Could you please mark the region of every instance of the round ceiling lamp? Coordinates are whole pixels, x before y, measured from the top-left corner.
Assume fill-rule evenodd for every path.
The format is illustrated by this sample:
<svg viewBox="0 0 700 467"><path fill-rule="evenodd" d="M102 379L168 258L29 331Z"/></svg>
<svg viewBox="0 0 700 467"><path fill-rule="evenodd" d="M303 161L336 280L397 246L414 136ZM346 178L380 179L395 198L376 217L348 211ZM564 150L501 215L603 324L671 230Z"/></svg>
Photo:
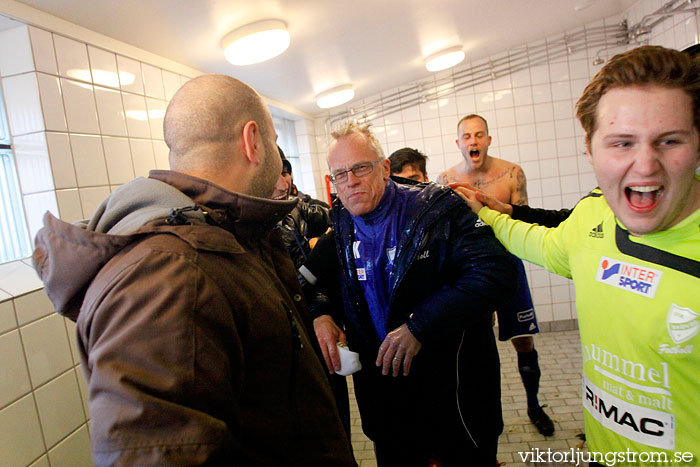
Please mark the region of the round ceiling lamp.
<svg viewBox="0 0 700 467"><path fill-rule="evenodd" d="M345 103L351 100L354 96L354 90L351 84L346 84L328 90L321 93L316 96L316 103L321 108L331 108Z"/></svg>
<svg viewBox="0 0 700 467"><path fill-rule="evenodd" d="M262 62L281 54L290 46L290 36L286 27L286 23L280 20L271 19L258 21L241 27L229 33L223 38L222 43L226 59L234 65L248 65Z"/></svg>
<svg viewBox="0 0 700 467"><path fill-rule="evenodd" d="M441 51L431 55L425 59L425 65L427 70L432 72L444 70L454 66L463 61L465 57L465 52L463 51L461 46L456 46Z"/></svg>

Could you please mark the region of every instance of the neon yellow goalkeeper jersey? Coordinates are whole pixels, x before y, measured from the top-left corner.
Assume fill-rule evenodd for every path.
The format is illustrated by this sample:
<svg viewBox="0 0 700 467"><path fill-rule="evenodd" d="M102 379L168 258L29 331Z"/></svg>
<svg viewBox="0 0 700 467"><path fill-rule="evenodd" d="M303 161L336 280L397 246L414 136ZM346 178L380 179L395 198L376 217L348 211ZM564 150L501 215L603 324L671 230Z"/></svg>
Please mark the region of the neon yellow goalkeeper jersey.
<svg viewBox="0 0 700 467"><path fill-rule="evenodd" d="M700 209L669 230L641 237L633 237L618 223L602 195L592 195L580 201L568 219L556 228L547 228L518 221L486 208L480 210L479 216L493 228L500 241L516 256L544 267L550 271L574 280L583 359L583 400L587 443L590 452L648 452L666 451L669 460L673 460L674 452L691 452L700 459Z"/></svg>

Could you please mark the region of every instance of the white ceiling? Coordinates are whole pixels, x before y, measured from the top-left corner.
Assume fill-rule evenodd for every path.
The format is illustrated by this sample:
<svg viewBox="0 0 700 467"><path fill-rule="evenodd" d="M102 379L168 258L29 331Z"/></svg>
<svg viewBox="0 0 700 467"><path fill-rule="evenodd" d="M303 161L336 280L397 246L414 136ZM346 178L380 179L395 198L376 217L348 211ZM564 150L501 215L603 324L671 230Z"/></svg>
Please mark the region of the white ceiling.
<svg viewBox="0 0 700 467"><path fill-rule="evenodd" d="M623 12L637 0L269 0L245 1L235 0L20 0L20 2L97 32L202 71L231 75L251 85L262 94L312 114L320 113L313 96L339 84L353 83L357 97L369 96L413 80L426 78L430 74L424 69L423 56L456 44L464 46L468 60L476 60L522 44L565 32L591 22ZM231 30L254 21L271 18L286 20L291 36L291 45L285 53L267 62L237 68L225 61L220 41Z"/></svg>

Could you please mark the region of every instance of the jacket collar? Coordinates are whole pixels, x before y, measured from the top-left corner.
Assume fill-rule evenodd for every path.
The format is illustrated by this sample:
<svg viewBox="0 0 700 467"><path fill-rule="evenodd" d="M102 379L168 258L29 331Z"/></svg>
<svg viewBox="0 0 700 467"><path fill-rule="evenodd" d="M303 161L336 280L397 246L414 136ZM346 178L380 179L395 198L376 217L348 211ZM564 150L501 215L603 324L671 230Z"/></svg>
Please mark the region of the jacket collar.
<svg viewBox="0 0 700 467"><path fill-rule="evenodd" d="M189 197L205 210L212 222L219 225L227 230L233 230L247 234L262 233L271 229L292 210L297 203L297 199L285 200L274 200L255 197L229 191L210 181L182 173L168 170L152 170L149 174L149 178L161 181L174 187Z"/></svg>
<svg viewBox="0 0 700 467"><path fill-rule="evenodd" d="M377 205L374 210L361 216L355 216L351 215L354 221L360 220L364 223L369 225L378 223L385 219L392 211L392 205L396 195L396 184L392 180L388 180L385 186L384 194Z"/></svg>

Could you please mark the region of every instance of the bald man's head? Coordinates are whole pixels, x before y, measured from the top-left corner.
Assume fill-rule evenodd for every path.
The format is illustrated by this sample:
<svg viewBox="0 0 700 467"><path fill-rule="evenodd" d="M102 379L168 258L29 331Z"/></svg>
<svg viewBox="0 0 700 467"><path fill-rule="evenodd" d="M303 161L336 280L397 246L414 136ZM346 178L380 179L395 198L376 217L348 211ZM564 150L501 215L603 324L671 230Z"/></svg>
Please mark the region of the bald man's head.
<svg viewBox="0 0 700 467"><path fill-rule="evenodd" d="M228 167L236 156L235 149L240 137L243 126L250 121L255 121L264 137L273 131L270 115L260 96L250 87L244 83L226 75L203 75L189 81L178 90L168 106L164 120L164 133L165 141L170 150L170 165L173 170L200 175L215 174Z"/></svg>

